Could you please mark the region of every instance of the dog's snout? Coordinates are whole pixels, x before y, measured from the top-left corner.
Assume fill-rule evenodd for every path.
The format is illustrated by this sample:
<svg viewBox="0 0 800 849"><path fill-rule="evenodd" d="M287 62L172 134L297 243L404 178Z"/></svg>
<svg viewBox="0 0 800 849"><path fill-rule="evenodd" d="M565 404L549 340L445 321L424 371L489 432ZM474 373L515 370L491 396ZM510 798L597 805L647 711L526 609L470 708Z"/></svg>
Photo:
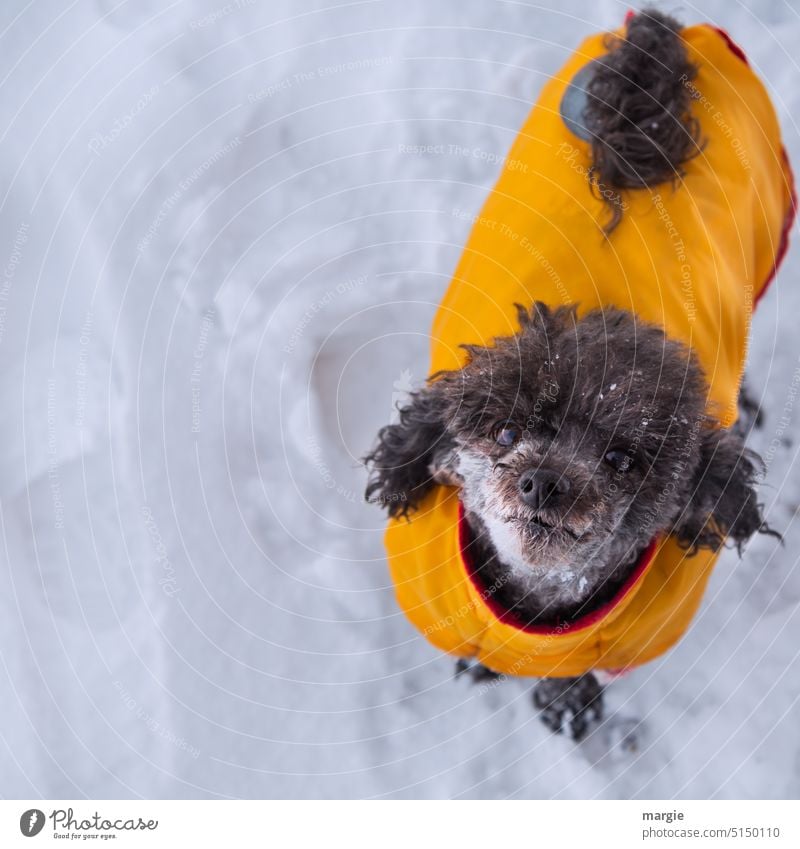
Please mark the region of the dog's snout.
<svg viewBox="0 0 800 849"><path fill-rule="evenodd" d="M563 495L569 491L570 485L567 478L550 469L537 468L529 470L521 475L518 484L520 496L524 503L535 509L543 508L548 500L557 495Z"/></svg>

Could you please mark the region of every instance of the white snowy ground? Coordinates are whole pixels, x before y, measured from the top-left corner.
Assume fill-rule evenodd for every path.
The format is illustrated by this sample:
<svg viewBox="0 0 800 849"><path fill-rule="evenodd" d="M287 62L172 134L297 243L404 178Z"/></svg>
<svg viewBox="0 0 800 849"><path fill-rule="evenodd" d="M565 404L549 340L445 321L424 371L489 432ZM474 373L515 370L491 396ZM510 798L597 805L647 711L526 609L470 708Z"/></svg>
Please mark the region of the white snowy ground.
<svg viewBox="0 0 800 849"><path fill-rule="evenodd" d="M755 321L749 376L767 411L766 426L752 442L768 459L769 520L787 535L784 549L765 537L754 541L741 561L729 551L720 562L701 614L679 648L612 688L610 708L645 721L646 736L639 754L613 758L546 733L534 714L525 681L481 690L451 678L453 664L415 634L395 605L382 550L383 516L360 501L365 475L356 462L407 387L425 379L428 325L468 232L457 210L476 213L541 83L587 32L618 25L628 5L614 0L315 2L241 0L198 2L4 2L0 14L0 192L0 534L0 794L7 797L797 797L800 793L800 595L797 452L799 421L791 412L800 384L800 249L796 244ZM739 39L775 97L790 153L800 162L798 126L800 10L786 2L670 4L688 22L710 19ZM445 152L412 156L404 145L442 145Z"/></svg>

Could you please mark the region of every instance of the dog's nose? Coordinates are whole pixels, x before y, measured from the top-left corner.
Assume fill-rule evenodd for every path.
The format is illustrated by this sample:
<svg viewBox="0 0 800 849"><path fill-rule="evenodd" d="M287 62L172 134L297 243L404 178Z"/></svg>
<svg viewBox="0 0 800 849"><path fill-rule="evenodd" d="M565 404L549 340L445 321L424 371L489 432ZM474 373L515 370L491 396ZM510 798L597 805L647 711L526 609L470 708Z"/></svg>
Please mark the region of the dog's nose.
<svg viewBox="0 0 800 849"><path fill-rule="evenodd" d="M567 478L549 469L537 468L525 472L520 477L518 486L521 498L525 504L535 509L539 509L545 506L546 502L554 496L566 494L571 486Z"/></svg>

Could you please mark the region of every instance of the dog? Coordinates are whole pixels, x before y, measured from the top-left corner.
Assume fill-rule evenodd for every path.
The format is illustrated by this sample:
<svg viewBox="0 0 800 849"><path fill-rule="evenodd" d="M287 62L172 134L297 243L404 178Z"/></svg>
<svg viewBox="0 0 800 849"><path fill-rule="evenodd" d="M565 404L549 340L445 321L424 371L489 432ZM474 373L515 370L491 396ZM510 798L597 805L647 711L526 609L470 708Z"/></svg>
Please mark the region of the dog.
<svg viewBox="0 0 800 849"><path fill-rule="evenodd" d="M399 411L398 421L383 428L365 461L370 471L366 498L383 506L391 519L385 540L398 601L414 625L436 646L459 658L459 674L536 676L533 700L547 726L580 739L603 718L603 682L666 652L682 636L696 611L720 548L727 542L740 548L756 533L772 534L756 495L761 459L746 447L737 409L752 309L774 275L784 252L794 212L794 190L774 111L763 87L727 34L705 24L684 29L670 16L646 10L628 17L624 31L588 38L546 87L521 132L474 228L433 324L431 378Z"/></svg>

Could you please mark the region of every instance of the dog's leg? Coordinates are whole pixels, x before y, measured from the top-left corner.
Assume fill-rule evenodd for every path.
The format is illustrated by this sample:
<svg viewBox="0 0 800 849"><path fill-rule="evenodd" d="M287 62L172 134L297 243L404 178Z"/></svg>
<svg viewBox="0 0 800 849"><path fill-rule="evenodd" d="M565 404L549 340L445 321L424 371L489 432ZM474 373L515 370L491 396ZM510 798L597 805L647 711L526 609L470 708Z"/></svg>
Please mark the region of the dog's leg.
<svg viewBox="0 0 800 849"><path fill-rule="evenodd" d="M738 418L733 428L745 439L753 429L761 429L763 422L763 414L760 405L749 389L747 382L743 381L740 388L738 399Z"/></svg>
<svg viewBox="0 0 800 849"><path fill-rule="evenodd" d="M563 678L544 678L539 680L533 690L533 703L541 712L541 719L548 728L557 733L562 733L566 721L573 739L579 741L584 738L591 727L599 723L603 717L603 689L594 675L590 672L579 677Z"/></svg>
<svg viewBox="0 0 800 849"><path fill-rule="evenodd" d="M462 658L456 661L454 677L458 678L466 674L476 683L481 683L487 681L500 679L500 674L479 663Z"/></svg>

